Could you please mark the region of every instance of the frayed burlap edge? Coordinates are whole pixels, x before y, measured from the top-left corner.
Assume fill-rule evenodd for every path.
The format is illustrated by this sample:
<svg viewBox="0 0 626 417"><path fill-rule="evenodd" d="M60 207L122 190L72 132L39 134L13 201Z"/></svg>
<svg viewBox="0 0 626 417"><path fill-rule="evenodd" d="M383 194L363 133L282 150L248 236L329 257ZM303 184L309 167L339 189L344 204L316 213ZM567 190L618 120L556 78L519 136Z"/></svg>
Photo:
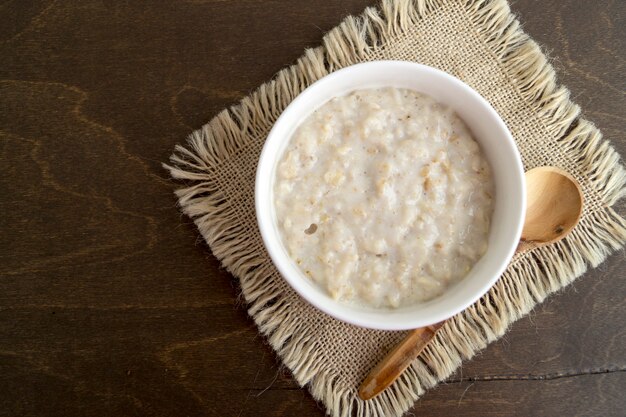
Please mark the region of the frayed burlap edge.
<svg viewBox="0 0 626 417"><path fill-rule="evenodd" d="M298 332L296 318L289 314L290 306L282 302L267 304L270 299L280 299L279 289L272 281L268 272L273 266L264 262L247 244L246 230L237 221L229 201L209 174L219 168L220 161L233 156L250 141L262 141L280 113L306 87L334 70L368 59L370 53L393 39L440 5L440 0L384 0L379 9L367 8L359 18L349 17L325 36L322 47L308 50L294 65L279 72L273 80L265 84L237 105L223 111L201 129L190 135L187 147L177 146L168 167L173 178L185 181L187 186L176 192L182 210L193 219L215 255L231 273L240 278L242 292L249 306L249 313L300 385L308 384L313 396L325 404L328 413L334 416L397 416L405 412L424 391L450 376L462 362L504 334L509 325L526 314L547 296L568 284L585 271L588 265L596 266L626 242L626 222L610 207L625 194L626 174L619 161L619 156L591 123L579 118L579 107L569 100L569 90L557 85L554 71L536 43L523 32L505 0L466 0L463 4L483 40L496 55L510 79L515 80L519 93L560 141L569 160L584 168L577 180L584 181L599 196L600 204L586 205L581 222L567 238L557 244L535 249L516 256L501 279L479 302L447 322L433 342L393 386L377 398L364 403L355 396L355 387L341 386L338 375L316 372L316 367L325 360L304 335Z"/></svg>

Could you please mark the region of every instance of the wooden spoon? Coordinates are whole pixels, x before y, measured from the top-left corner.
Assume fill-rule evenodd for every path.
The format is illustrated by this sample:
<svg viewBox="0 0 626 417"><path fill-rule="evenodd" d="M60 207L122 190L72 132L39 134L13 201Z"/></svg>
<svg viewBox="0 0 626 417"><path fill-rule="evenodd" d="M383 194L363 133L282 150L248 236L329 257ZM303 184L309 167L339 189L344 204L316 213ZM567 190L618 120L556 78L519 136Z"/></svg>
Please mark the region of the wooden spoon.
<svg viewBox="0 0 626 417"><path fill-rule="evenodd" d="M520 252L535 247L549 244L561 240L575 227L581 217L583 205L583 194L577 181L568 173L556 167L539 167L525 173L527 203L526 214L520 244L516 250ZM427 327L411 330L403 340L374 368L369 373L361 385L358 392L360 399L369 400L382 392L395 381L433 338L446 321L443 321Z"/></svg>

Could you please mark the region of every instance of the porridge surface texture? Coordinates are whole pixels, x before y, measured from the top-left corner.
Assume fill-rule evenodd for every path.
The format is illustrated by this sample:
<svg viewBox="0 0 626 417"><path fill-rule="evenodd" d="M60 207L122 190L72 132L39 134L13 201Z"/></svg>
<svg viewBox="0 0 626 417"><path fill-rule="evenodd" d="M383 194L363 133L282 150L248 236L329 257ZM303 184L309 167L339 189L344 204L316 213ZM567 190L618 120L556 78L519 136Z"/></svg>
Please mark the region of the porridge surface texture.
<svg viewBox="0 0 626 417"><path fill-rule="evenodd" d="M464 278L486 250L493 204L494 185L489 165L465 124L451 109L428 96L407 89L382 88L355 91L328 101L302 122L293 135L278 163L274 185L274 200L277 220L282 242L290 256L304 274L341 302L374 307L396 307L427 301L441 295L448 286Z"/></svg>

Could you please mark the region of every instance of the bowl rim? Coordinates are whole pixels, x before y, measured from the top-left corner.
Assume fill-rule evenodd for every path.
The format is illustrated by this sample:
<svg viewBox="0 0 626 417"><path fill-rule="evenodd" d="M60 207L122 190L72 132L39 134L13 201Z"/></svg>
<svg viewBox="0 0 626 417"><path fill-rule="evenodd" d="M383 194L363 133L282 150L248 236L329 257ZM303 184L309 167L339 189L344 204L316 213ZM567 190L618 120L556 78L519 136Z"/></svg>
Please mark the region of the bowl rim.
<svg viewBox="0 0 626 417"><path fill-rule="evenodd" d="M273 125L264 144L259 158L255 179L255 207L257 222L263 243L274 265L278 270L282 278L306 301L324 313L344 322L366 328L382 330L404 330L428 326L446 320L466 309L488 292L501 276L515 253L522 231L526 205L526 187L523 166L520 153L509 129L494 108L479 93L459 79L441 70L425 65L407 61L387 60L380 60L355 64L335 71L317 80L295 97L282 112ZM417 318L411 323L398 324L391 321L393 310L379 309L380 313L385 312L390 318L389 322L372 320L365 318L358 314L346 314L328 307L321 299L307 291L311 283L305 283L306 277L301 273L293 277L288 266L292 262L287 254L280 254L275 249L275 244L282 245L278 231L275 227L271 212L264 209L265 191L262 186L265 182L264 175L268 172L273 175L275 165L281 155L271 155L271 146L274 142L289 141L290 137L286 139L277 135L278 127L296 111L299 103L308 99L321 86L334 82L336 78L344 76L349 72L372 66L409 67L417 73L424 72L432 73L458 88L473 96L491 116L503 134L506 144L513 152L515 164L510 170L518 175L516 179L521 195L517 196L521 202L517 225L510 231L516 244L511 244L495 273L481 285L479 290L473 292L466 297L463 302L441 314L435 314L427 320ZM311 109L295 123L296 127L310 114L333 97L341 96L358 89L358 87L338 93L328 98L316 107ZM273 177L266 180L272 185L274 181ZM339 301L332 300L336 304L346 306ZM371 86L362 88L376 88Z"/></svg>

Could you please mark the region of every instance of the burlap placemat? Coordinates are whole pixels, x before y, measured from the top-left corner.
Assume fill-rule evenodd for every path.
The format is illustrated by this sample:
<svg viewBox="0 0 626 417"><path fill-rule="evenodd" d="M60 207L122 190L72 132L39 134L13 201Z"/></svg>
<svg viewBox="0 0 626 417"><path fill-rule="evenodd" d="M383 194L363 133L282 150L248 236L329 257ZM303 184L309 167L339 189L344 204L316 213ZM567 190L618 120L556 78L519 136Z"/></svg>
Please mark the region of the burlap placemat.
<svg viewBox="0 0 626 417"><path fill-rule="evenodd" d="M611 207L624 193L625 172L616 153L591 123L579 117L579 108L569 100L568 90L556 84L554 71L535 42L524 33L504 0L385 0L378 9L368 9L359 17L349 17L324 37L323 46L307 51L294 65L279 72L276 77L232 108L223 111L201 129L192 133L186 147L177 146L169 167L172 176L185 182L177 192L182 210L193 219L215 255L230 272L239 278L250 316L301 386L307 386L314 397L323 403L331 416L397 416L406 411L423 392L449 376L464 361L504 334L510 324L524 315L549 294L565 286L591 266L597 266L612 251L621 247L626 238L626 223ZM366 373L405 333L365 330L336 321L307 304L284 282L266 254L256 225L253 192L256 166L260 151L273 122L294 97L317 79L337 69L363 61L382 59L407 60L437 67L465 81L490 102L509 127L522 154L525 169L548 164L561 167L573 174L581 183L586 203L581 223L563 242L515 256L502 278L478 303L445 324L434 341L390 389L367 403L357 398L356 389Z"/></svg>

